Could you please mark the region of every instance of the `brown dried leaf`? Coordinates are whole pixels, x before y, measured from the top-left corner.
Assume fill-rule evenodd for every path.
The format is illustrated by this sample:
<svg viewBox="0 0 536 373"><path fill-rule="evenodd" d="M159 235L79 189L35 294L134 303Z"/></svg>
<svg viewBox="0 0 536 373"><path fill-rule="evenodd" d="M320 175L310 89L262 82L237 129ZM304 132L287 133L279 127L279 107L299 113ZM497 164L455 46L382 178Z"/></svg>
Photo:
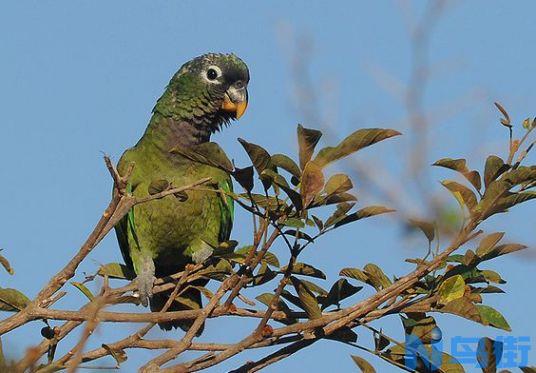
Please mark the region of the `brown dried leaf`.
<svg viewBox="0 0 536 373"><path fill-rule="evenodd" d="M322 312L319 306L316 298L312 292L298 279L294 277L291 277L291 281L297 293L304 310L307 314L310 319L316 319L322 317Z"/></svg>
<svg viewBox="0 0 536 373"><path fill-rule="evenodd" d="M376 371L372 365L367 361L363 358L355 355L351 355L351 357L356 365L358 366L362 373L376 373Z"/></svg>
<svg viewBox="0 0 536 373"><path fill-rule="evenodd" d="M470 189L463 185L454 181L450 180L442 180L442 185L446 187L453 195L461 205L466 207L472 213L475 209L478 203L475 195Z"/></svg>
<svg viewBox="0 0 536 373"><path fill-rule="evenodd" d="M322 136L322 132L313 129L309 129L302 126L298 124L297 132L299 148L299 160L300 166L302 170L304 169L306 164L311 160L316 145Z"/></svg>
<svg viewBox="0 0 536 373"><path fill-rule="evenodd" d="M12 275L14 274L14 271L9 262L4 256L0 255L0 263L9 274Z"/></svg>
<svg viewBox="0 0 536 373"><path fill-rule="evenodd" d="M414 226L418 228L424 233L430 243L433 241L435 237L435 224L432 222L416 219L409 219L409 223Z"/></svg>
<svg viewBox="0 0 536 373"><path fill-rule="evenodd" d="M252 162L259 175L267 168L271 165L271 158L269 153L262 147L258 145L250 143L240 138L238 140L242 146L243 146Z"/></svg>
<svg viewBox="0 0 536 373"><path fill-rule="evenodd" d="M496 102L494 104L504 117L500 119L501 124L509 128L512 128L511 121L508 113L500 103Z"/></svg>
<svg viewBox="0 0 536 373"><path fill-rule="evenodd" d="M495 341L489 338L485 337L478 340L477 351L477 360L481 368L483 373L497 373L497 366L501 359L503 350L503 342Z"/></svg>
<svg viewBox="0 0 536 373"><path fill-rule="evenodd" d="M363 148L392 137L400 135L402 133L391 129L370 128L368 129L361 129L356 131L347 137L335 147L326 147L320 150L314 161L322 168L326 166L330 163L345 157Z"/></svg>
<svg viewBox="0 0 536 373"><path fill-rule="evenodd" d="M305 208L312 202L318 193L320 193L324 185L324 178L322 170L316 162L310 160L305 166L302 176L300 188L300 192L302 197L303 205Z"/></svg>
<svg viewBox="0 0 536 373"><path fill-rule="evenodd" d="M330 195L344 193L348 191L354 187L349 177L345 174L336 174L331 176L327 182L325 186L324 190L327 195Z"/></svg>
<svg viewBox="0 0 536 373"><path fill-rule="evenodd" d="M373 216L382 214L387 213L394 212L395 210L385 207L385 206L376 205L374 206L368 206L361 209L353 213L346 216L346 217L335 224L335 228L355 221Z"/></svg>

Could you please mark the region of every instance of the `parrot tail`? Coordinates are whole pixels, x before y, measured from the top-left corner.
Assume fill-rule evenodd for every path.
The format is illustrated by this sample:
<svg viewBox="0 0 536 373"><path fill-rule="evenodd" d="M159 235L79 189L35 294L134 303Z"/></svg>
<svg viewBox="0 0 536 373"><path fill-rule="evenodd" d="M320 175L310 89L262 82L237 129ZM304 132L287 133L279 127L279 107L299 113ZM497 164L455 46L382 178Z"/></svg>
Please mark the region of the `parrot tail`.
<svg viewBox="0 0 536 373"><path fill-rule="evenodd" d="M201 292L197 289L193 288L189 288L173 301L167 312L202 309L202 305ZM190 329L195 320L193 319L189 319L187 320L176 320L158 323L158 326L163 330L168 331L179 327L186 332ZM161 311L169 298L171 291L167 292L162 292L153 295L150 302L150 307L152 312L157 312ZM197 333L197 336L200 336L204 328L204 324Z"/></svg>

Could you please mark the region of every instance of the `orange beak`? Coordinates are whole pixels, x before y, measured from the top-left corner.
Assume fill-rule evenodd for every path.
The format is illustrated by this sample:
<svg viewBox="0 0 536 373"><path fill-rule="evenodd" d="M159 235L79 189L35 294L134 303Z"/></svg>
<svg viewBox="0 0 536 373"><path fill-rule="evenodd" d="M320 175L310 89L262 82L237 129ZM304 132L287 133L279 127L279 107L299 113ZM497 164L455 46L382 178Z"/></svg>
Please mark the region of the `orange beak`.
<svg viewBox="0 0 536 373"><path fill-rule="evenodd" d="M242 99L236 102L233 102L227 93L226 93L224 97L224 100L221 107L224 111L228 112L233 113L236 119L238 119L243 115L246 110L248 103L247 99L247 95L245 95L244 99Z"/></svg>

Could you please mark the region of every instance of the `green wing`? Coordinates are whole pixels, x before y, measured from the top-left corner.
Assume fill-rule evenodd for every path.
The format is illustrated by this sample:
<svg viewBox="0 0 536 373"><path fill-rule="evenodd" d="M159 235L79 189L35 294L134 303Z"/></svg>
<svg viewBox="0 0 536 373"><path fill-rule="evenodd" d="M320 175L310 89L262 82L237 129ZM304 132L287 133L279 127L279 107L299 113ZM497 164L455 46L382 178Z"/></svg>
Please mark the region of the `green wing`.
<svg viewBox="0 0 536 373"><path fill-rule="evenodd" d="M234 201L231 197L226 195L222 195L222 199L220 200L221 214L220 230L219 241L221 242L229 240L233 224L234 212ZM230 178L218 183L219 188L226 192L233 193L233 187L232 182Z"/></svg>
<svg viewBox="0 0 536 373"><path fill-rule="evenodd" d="M126 265L133 270L134 270L132 259L130 253L131 248L129 242L137 242L137 239L134 227L134 209L132 208L125 217L121 219L115 227L116 234L122 255ZM129 183L127 186L127 190L130 194L132 191L132 185ZM133 236L134 239L129 241L129 234Z"/></svg>
<svg viewBox="0 0 536 373"><path fill-rule="evenodd" d="M118 222L115 227L116 234L122 255L126 265L134 271L134 268L130 252L132 248L130 246L131 242L138 242L135 230L134 217L134 208L132 208L125 217ZM130 159L132 154L130 149L124 153L119 162L117 168L119 173L122 175L132 160ZM127 192L132 194L133 186L130 182L127 186ZM134 175L131 176L131 180L132 178Z"/></svg>

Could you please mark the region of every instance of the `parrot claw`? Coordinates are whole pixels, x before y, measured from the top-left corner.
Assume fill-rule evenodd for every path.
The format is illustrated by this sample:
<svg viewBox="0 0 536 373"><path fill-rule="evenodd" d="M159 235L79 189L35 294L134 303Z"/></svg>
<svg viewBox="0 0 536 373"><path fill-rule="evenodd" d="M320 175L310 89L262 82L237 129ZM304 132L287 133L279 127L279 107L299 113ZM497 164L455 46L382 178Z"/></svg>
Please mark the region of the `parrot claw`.
<svg viewBox="0 0 536 373"><path fill-rule="evenodd" d="M156 279L155 274L155 269L154 264L151 258L145 258L142 263L141 271L136 278L136 282L138 293L139 298L142 305L146 307L149 303L149 299L153 297L153 286Z"/></svg>
<svg viewBox="0 0 536 373"><path fill-rule="evenodd" d="M145 307L147 306L150 298L152 298L153 294L152 288L156 279L153 275L147 274L137 275L136 279L137 291L141 304Z"/></svg>

